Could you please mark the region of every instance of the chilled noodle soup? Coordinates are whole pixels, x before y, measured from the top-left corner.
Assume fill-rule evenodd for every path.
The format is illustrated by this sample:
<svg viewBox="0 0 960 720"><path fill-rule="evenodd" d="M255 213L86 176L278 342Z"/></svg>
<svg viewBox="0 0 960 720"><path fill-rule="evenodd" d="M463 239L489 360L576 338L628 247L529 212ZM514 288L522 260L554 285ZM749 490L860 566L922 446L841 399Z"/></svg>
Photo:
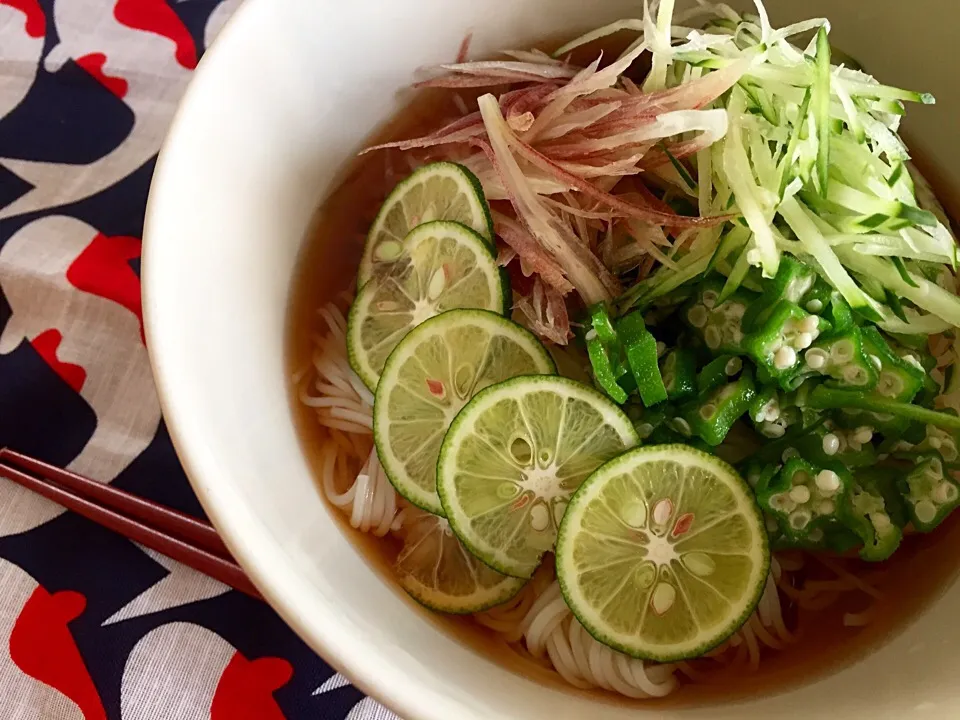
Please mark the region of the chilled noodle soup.
<svg viewBox="0 0 960 720"><path fill-rule="evenodd" d="M955 577L957 436L954 339L960 316L953 271L955 251L947 217L909 161L896 132L904 106L930 97L882 85L833 55L821 20L779 30L761 15L737 15L724 6L705 6L697 17L671 17L672 3L663 3L646 18L586 35L553 57L540 51L514 52L492 62L468 63L466 44L457 62L432 71L416 99L370 144L385 146L358 157L320 209L303 252L290 306L289 349L292 395L303 444L323 495L371 564L447 631L489 658L536 681L596 695L599 702L702 704L779 691L841 668L906 626Z"/></svg>

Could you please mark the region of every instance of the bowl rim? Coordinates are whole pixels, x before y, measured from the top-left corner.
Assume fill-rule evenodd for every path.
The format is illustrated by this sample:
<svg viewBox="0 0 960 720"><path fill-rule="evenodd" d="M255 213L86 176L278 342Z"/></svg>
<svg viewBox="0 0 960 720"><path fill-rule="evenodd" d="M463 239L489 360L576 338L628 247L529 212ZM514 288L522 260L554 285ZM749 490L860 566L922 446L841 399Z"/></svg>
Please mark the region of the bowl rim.
<svg viewBox="0 0 960 720"><path fill-rule="evenodd" d="M306 621L284 594L277 592L267 578L269 571L265 564L261 566L254 552L250 552L239 538L241 532L201 480L195 456L195 444L179 427L177 405L173 398L172 381L159 357L162 337L153 320L153 307L158 303L155 288L159 281L154 278L149 260L161 243L151 241L159 213L156 188L167 182L169 149L178 143L182 128L193 111L199 78L204 77L221 62L219 58L226 55L253 9L265 4L266 0L244 0L228 18L214 41L203 53L171 119L157 157L146 204L142 240L141 291L144 333L150 366L164 422L178 460L204 512L234 558L244 571L263 599L290 629L331 667L364 693L404 719L421 717L422 710L409 701L410 695L390 691L391 684L377 682L375 673L364 671L364 664L358 654L348 660L334 650L322 627Z"/></svg>

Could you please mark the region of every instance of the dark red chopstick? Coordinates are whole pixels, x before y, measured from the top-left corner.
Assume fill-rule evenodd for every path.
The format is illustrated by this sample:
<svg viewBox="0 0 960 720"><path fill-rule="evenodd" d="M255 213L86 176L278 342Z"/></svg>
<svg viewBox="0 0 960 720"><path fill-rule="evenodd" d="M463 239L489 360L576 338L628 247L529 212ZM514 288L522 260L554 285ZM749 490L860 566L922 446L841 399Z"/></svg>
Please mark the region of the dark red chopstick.
<svg viewBox="0 0 960 720"><path fill-rule="evenodd" d="M158 504L2 447L0 451L0 475L29 489L96 523L256 598L261 596L243 571L235 562L211 525Z"/></svg>

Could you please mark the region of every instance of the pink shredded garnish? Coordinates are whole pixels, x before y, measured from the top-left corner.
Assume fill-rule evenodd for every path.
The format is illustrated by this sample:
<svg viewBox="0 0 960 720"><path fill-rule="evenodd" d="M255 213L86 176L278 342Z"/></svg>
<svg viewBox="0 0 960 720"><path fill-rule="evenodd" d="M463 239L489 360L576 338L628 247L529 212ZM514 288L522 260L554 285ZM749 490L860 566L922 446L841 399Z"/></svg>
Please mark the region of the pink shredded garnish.
<svg viewBox="0 0 960 720"><path fill-rule="evenodd" d="M593 253L576 240L571 231L553 212L539 201L537 194L533 192L511 152L510 145L517 140L507 127L495 98L487 94L478 101L491 144L490 158L507 191L518 217L526 228L562 268L568 279L588 303L609 300L620 292L619 282Z"/></svg>
<svg viewBox="0 0 960 720"><path fill-rule="evenodd" d="M440 65L439 69L450 72L483 76L501 72L516 73L535 76L541 79L571 79L577 74L577 69L565 65L510 61L480 61L476 62Z"/></svg>
<svg viewBox="0 0 960 720"><path fill-rule="evenodd" d="M491 72L484 75L472 75L456 73L451 73L417 83L413 86L420 89L429 87L454 89L488 87L503 85L520 82L537 82L541 80L540 76L518 72L499 71L501 72Z"/></svg>
<svg viewBox="0 0 960 720"><path fill-rule="evenodd" d="M464 37L459 48L456 58L456 63L466 63L468 56L473 34L472 32L468 32Z"/></svg>
<svg viewBox="0 0 960 720"><path fill-rule="evenodd" d="M567 307L563 297L553 289L545 285L538 276L534 281L530 294L521 296L513 307L522 314L526 326L535 334L545 340L560 345L566 345L572 335Z"/></svg>
<svg viewBox="0 0 960 720"><path fill-rule="evenodd" d="M465 36L454 63L436 65L418 86L454 88L504 88L499 97L487 93L478 99L479 113L459 99L462 116L429 134L368 149L415 150L417 164L437 158L461 163L477 176L489 201L509 200L515 216L494 212L496 232L503 244L497 261L528 282L513 284L520 297L515 306L535 333L553 342L567 343L571 328L563 296L575 289L588 304L616 296L621 290L617 274L636 268L641 278L660 265L673 268L679 251L704 229L726 221L728 217L682 217L649 190L641 179L645 170L661 177L673 160L680 162L710 145L726 132L726 114L706 108L739 81L752 62L746 58L673 88L647 94L623 74L646 49L642 42L602 69L600 57L582 69L537 50L505 52L506 60L468 62L471 36Z"/></svg>
<svg viewBox="0 0 960 720"><path fill-rule="evenodd" d="M508 267L513 261L519 257L516 251L513 248L509 247L502 247L498 248L497 263L500 267Z"/></svg>
<svg viewBox="0 0 960 720"><path fill-rule="evenodd" d="M514 139L514 145L519 155L538 167L550 173L558 180L576 189L600 203L606 205L626 217L635 217L662 224L671 224L677 227L710 227L726 220L727 217L713 217L705 218L671 215L626 203L615 196L600 190L588 182L570 173L536 150L518 139Z"/></svg>
<svg viewBox="0 0 960 720"><path fill-rule="evenodd" d="M529 270L536 273L551 287L561 295L565 295L574 289L572 284L567 279L562 268L555 262L531 234L516 221L503 214L494 212L495 232L517 255L526 265Z"/></svg>

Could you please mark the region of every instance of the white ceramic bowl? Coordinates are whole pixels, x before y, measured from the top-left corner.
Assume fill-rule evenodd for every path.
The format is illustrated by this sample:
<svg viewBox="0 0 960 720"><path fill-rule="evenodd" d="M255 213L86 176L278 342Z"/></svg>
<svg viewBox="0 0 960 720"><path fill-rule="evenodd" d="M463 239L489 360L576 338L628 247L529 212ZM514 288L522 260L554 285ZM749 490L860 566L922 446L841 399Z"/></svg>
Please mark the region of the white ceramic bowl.
<svg viewBox="0 0 960 720"><path fill-rule="evenodd" d="M341 532L322 501L299 447L285 388L284 327L289 285L305 228L336 173L377 125L396 111L395 91L406 86L418 66L450 60L467 29L475 30L474 50L480 54L638 14L639 0L248 0L204 59L185 98L156 169L148 211L143 271L147 338L168 426L197 494L228 545L276 610L311 646L361 686L409 720L467 720L646 716L635 706L598 705L585 696L537 685L485 660L441 632L386 585ZM775 22L826 14L832 16L836 41L886 81L933 91L941 101L937 109L914 109L909 122L914 144L936 158L949 187L960 187L960 143L952 132L960 106L953 73L960 6L945 0L767 0ZM732 706L678 712L685 717L960 716L960 649L960 589L954 588L908 630L853 667L789 693Z"/></svg>

